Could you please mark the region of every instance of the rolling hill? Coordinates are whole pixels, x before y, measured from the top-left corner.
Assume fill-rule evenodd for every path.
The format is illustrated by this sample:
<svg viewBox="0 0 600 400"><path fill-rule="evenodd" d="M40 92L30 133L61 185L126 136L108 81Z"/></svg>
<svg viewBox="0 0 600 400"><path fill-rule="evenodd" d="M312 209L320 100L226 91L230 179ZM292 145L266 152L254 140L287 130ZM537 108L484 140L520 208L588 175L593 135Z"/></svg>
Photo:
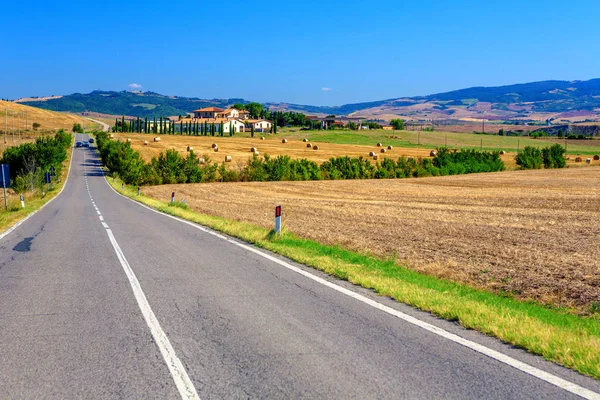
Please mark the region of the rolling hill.
<svg viewBox="0 0 600 400"><path fill-rule="evenodd" d="M545 81L494 87L475 87L425 96L397 98L378 101L331 106L318 106L281 103L266 103L265 105L274 110L288 110L321 115L357 115L379 119L389 119L399 115L408 120L453 119L465 120L472 119L505 120L522 119L600 118L600 78L586 81ZM243 99L208 99L167 96L151 92L130 92L94 91L87 94L77 93L60 97L37 99L27 98L21 103L56 111L82 112L87 111L105 114L147 117L177 115L184 114L198 108L210 106L223 107L237 103L248 103Z"/></svg>

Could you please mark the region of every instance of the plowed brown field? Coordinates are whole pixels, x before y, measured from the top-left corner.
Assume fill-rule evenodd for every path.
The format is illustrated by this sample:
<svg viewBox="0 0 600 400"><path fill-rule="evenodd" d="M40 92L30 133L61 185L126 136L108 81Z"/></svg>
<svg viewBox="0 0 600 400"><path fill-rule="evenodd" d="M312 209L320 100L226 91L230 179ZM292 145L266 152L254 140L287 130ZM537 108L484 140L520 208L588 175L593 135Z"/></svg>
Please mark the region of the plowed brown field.
<svg viewBox="0 0 600 400"><path fill-rule="evenodd" d="M190 207L199 212L247 222L269 228L273 226L274 206L280 204L284 207L284 227L297 235L330 244L385 257L394 257L411 268L441 277L556 305L575 307L584 313L600 301L600 167L559 170L520 171L447 177L392 180L197 184L187 185L168 185L143 188L147 195L166 201L175 190L177 199L185 198Z"/></svg>

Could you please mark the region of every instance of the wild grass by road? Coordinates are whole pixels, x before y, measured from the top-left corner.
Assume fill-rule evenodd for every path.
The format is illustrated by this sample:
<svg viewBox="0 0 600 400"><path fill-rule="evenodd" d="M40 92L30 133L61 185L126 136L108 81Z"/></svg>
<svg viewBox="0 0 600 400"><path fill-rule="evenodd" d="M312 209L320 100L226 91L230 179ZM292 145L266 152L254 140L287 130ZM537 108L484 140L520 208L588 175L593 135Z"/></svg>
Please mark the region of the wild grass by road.
<svg viewBox="0 0 600 400"><path fill-rule="evenodd" d="M194 212L185 206L174 207L165 202L143 195L138 196L135 188L121 187L120 181L108 178L109 184L119 192L133 199L163 212L201 224L275 252L339 278L376 291L380 295L390 297L449 320L455 320L465 327L483 332L590 376L600 379L600 321L596 318L583 318L558 309L549 308L533 302L524 302L458 283L451 282L411 270L393 260L371 256L301 238L285 231L281 238L274 237L268 229L247 223Z"/></svg>

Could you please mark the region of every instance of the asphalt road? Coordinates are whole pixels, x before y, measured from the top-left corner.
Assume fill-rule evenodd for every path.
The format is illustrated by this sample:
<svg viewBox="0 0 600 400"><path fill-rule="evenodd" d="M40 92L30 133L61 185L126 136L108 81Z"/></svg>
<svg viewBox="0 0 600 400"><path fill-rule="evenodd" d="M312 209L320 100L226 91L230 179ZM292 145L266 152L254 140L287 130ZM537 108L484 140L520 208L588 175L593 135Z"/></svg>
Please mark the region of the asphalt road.
<svg viewBox="0 0 600 400"><path fill-rule="evenodd" d="M77 398L180 398L186 395L209 399L267 398L402 399L561 399L580 398L573 393L376 308L226 240L140 206L116 194L105 182L94 149L76 148L69 179L62 194L0 242L0 399L40 398L66 399ZM523 362L589 390L592 397L600 391L600 383L473 332L335 280L291 262L295 266L366 297Z"/></svg>

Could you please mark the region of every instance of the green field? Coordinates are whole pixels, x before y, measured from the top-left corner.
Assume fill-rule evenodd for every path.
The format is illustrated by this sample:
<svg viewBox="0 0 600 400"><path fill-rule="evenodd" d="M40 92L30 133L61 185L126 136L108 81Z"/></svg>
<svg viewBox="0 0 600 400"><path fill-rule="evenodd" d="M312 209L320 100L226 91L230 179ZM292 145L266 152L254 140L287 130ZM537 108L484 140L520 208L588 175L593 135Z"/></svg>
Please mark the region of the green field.
<svg viewBox="0 0 600 400"><path fill-rule="evenodd" d="M416 131L391 131L379 130L359 131L337 130L315 131L302 131L298 128L279 129L278 134L293 138L307 138L312 142L319 142L343 144L370 145L379 142L397 147L412 147L433 148L443 146L454 148L473 148L487 150L504 150L508 152L515 152L526 146L545 147L553 143L559 143L564 146L565 140L548 138L536 139L524 137L489 135L436 131L432 132ZM600 153L600 140L567 140L567 146L568 154L594 155Z"/></svg>

